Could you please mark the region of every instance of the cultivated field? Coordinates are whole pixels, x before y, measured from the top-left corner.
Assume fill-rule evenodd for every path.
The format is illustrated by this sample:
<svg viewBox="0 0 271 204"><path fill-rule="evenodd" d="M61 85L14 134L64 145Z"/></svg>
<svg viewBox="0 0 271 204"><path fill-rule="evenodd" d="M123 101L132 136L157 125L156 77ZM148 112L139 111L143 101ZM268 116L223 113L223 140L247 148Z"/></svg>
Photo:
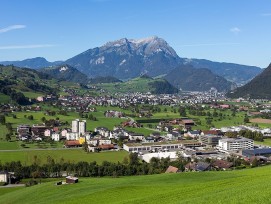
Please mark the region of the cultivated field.
<svg viewBox="0 0 271 204"><path fill-rule="evenodd" d="M256 118L254 118L250 119L250 122L253 123L260 123L271 124L271 119Z"/></svg>
<svg viewBox="0 0 271 204"><path fill-rule="evenodd" d="M29 204L44 203L92 203L103 204L130 203L136 204L149 203L154 204L165 203L169 204L186 203L196 203L219 204L230 203L234 204L238 203L243 204L254 203L269 204L271 193L270 188L271 170L271 166L267 166L260 168L222 172L197 172L174 174L167 174L144 176L136 176L117 178L80 178L78 184L55 186L53 182L44 183L32 187L17 189L12 192L7 192L2 193L0 188L0 203L8 204L25 203Z"/></svg>

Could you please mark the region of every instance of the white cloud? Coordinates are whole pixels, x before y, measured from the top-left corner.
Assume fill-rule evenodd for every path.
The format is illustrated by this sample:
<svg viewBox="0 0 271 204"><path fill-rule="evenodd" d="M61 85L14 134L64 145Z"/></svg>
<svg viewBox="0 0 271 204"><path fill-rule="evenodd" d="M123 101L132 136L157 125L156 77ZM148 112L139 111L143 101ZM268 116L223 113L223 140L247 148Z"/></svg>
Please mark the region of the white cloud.
<svg viewBox="0 0 271 204"><path fill-rule="evenodd" d="M50 44L33 44L31 45L16 45L4 46L0 46L0 50L18 49L28 49L41 48L54 47L58 45Z"/></svg>
<svg viewBox="0 0 271 204"><path fill-rule="evenodd" d="M271 16L271 13L262 13L261 16Z"/></svg>
<svg viewBox="0 0 271 204"><path fill-rule="evenodd" d="M235 34L239 34L237 33L241 32L241 28L240 30L238 27L234 27L230 29L230 33L231 32Z"/></svg>
<svg viewBox="0 0 271 204"><path fill-rule="evenodd" d="M3 33L8 32L13 30L26 28L26 26L24 25L12 25L10 26L9 26L5 28L0 29L0 33Z"/></svg>

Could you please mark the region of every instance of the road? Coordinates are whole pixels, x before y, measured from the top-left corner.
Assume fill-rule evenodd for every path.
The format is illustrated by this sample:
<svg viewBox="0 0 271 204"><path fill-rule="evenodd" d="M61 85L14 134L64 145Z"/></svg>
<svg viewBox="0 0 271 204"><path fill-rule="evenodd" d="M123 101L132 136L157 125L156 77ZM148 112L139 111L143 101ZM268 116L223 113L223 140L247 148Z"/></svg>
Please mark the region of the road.
<svg viewBox="0 0 271 204"><path fill-rule="evenodd" d="M40 151L55 150L67 150L78 149L82 149L82 147L77 147L79 148L48 148L44 149L38 148L33 149L33 148L26 149L22 149L6 150L0 150L0 152L7 152L22 151Z"/></svg>
<svg viewBox="0 0 271 204"><path fill-rule="evenodd" d="M26 185L24 184L7 184L9 185L1 186L0 187L1 188L8 188L19 187L23 187Z"/></svg>

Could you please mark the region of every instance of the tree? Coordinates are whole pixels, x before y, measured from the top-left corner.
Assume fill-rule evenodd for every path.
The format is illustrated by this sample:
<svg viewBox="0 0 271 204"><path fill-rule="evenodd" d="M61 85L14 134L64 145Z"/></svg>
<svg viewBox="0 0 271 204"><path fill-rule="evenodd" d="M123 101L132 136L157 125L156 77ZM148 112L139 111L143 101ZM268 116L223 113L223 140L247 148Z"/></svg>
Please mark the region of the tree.
<svg viewBox="0 0 271 204"><path fill-rule="evenodd" d="M5 126L6 120L4 115L0 115L0 122L3 126L4 124Z"/></svg>
<svg viewBox="0 0 271 204"><path fill-rule="evenodd" d="M258 161L256 157L255 157L252 162L251 165L252 168L255 167L259 166L258 165Z"/></svg>
<svg viewBox="0 0 271 204"><path fill-rule="evenodd" d="M249 123L249 119L247 115L244 117L244 123Z"/></svg>
<svg viewBox="0 0 271 204"><path fill-rule="evenodd" d="M6 134L6 140L9 141L11 140L11 136L8 132L8 134Z"/></svg>
<svg viewBox="0 0 271 204"><path fill-rule="evenodd" d="M27 118L30 120L33 120L34 119L33 115L29 115Z"/></svg>
<svg viewBox="0 0 271 204"><path fill-rule="evenodd" d="M129 155L129 159L130 165L137 165L139 162L138 154L136 153L130 153Z"/></svg>

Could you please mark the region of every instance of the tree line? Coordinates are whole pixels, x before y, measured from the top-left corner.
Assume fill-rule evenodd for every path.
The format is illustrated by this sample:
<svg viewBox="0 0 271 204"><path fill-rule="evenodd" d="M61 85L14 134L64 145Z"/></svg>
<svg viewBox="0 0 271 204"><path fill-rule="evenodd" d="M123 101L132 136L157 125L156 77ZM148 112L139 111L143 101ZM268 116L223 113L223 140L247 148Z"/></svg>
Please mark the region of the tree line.
<svg viewBox="0 0 271 204"><path fill-rule="evenodd" d="M183 168L187 161L182 159L179 159L171 162L169 158L156 159L158 158L152 158L149 163L139 160L137 153L130 153L128 157L125 157L122 162L115 163L104 161L99 165L96 161L92 162L88 162L82 161L76 163L70 162L65 162L63 158L57 163L52 157L48 156L45 164L41 164L40 159L36 156L34 156L32 165L24 165L19 161L6 162L3 165L0 161L0 169L12 172L14 172L16 177L19 179L26 178L41 178L58 177L62 177L64 172L68 174L83 177L99 177L110 176L114 177L123 176L140 175L157 174L165 172L169 165L177 166Z"/></svg>

